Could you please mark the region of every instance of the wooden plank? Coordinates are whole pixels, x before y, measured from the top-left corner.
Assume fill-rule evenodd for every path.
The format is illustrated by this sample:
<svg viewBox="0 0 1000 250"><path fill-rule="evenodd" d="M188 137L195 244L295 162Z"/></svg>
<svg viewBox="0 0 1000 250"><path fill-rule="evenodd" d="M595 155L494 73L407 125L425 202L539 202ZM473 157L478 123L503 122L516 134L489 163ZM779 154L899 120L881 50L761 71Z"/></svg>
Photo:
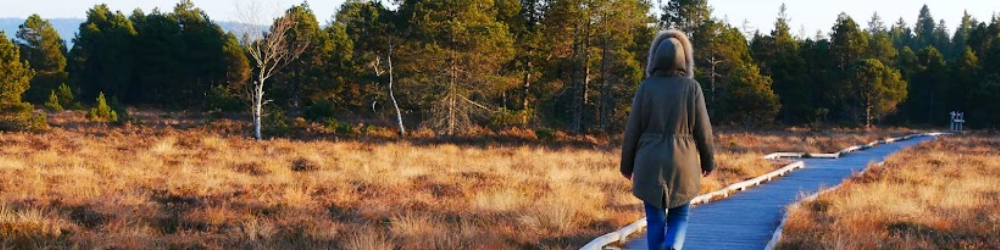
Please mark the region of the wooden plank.
<svg viewBox="0 0 1000 250"><path fill-rule="evenodd" d="M818 158L835 159L840 157L842 155L839 153L822 154L816 153L818 154L809 154L809 157L812 158Z"/></svg>
<svg viewBox="0 0 1000 250"><path fill-rule="evenodd" d="M769 154L764 156L765 159L775 160L787 158L802 158L805 153L795 152L777 152L779 153L775 153Z"/></svg>

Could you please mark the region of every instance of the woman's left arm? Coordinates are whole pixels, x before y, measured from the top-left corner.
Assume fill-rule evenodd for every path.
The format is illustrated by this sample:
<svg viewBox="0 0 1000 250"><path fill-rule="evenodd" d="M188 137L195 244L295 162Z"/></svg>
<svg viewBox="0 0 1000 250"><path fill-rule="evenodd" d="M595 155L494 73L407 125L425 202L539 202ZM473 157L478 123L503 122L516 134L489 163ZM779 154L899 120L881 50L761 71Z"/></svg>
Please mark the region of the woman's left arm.
<svg viewBox="0 0 1000 250"><path fill-rule="evenodd" d="M706 175L712 172L715 167L714 163L713 132L704 97L703 91L698 83L694 83L696 91L695 96L695 106L694 122L695 120L693 135L700 155L702 172Z"/></svg>

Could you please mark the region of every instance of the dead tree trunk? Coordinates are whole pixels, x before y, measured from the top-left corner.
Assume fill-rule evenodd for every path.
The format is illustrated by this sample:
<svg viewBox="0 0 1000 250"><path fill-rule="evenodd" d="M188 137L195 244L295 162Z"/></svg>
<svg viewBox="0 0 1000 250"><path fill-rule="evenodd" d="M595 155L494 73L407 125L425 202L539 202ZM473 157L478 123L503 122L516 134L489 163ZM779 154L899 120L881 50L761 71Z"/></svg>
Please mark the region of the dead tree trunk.
<svg viewBox="0 0 1000 250"><path fill-rule="evenodd" d="M710 116L714 117L721 108L718 104L717 95L718 97L717 88L717 84L716 79L722 75L717 73L717 65L726 61L722 60L717 60L715 55L713 54L709 60L709 64L711 65L709 75L709 94L708 100L709 110Z"/></svg>

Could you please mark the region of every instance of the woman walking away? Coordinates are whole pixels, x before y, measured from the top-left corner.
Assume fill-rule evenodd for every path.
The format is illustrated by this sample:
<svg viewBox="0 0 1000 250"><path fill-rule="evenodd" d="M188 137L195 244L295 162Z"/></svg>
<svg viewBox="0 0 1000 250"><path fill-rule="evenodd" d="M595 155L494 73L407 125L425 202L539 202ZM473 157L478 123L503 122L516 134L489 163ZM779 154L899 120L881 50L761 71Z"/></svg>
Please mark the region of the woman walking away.
<svg viewBox="0 0 1000 250"><path fill-rule="evenodd" d="M644 202L648 225L648 244L651 249L682 249L684 241L691 200L700 193L700 177L709 175L714 169L712 131L701 87L693 78L694 57L690 42L683 32L674 30L660 32L651 45L646 72L646 78L637 88L624 135L621 164L621 174L633 181L633 194Z"/></svg>

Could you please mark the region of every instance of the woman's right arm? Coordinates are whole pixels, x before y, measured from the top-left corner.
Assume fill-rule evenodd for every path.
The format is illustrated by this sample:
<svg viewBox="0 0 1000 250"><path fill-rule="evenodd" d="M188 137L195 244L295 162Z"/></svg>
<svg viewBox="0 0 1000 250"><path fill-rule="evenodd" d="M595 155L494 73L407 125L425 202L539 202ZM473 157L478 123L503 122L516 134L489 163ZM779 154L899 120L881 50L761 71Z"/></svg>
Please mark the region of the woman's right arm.
<svg viewBox="0 0 1000 250"><path fill-rule="evenodd" d="M632 175L634 168L634 162L639 140L640 137L644 130L644 124L642 121L642 107L641 109L642 100L643 84L640 84L636 91L632 104L631 109L623 137L622 154L620 170L624 176L629 177Z"/></svg>

